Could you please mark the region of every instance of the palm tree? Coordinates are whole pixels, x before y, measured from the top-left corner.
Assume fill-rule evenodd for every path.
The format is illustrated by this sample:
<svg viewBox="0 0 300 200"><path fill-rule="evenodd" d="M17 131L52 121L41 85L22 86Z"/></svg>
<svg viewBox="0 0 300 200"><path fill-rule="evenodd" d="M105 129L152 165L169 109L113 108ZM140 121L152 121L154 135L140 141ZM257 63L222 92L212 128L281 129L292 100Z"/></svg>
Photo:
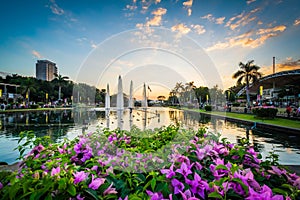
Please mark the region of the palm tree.
<svg viewBox="0 0 300 200"><path fill-rule="evenodd" d="M54 73L55 79L53 79L57 82L58 82L59 89L58 94L58 100L61 100L61 88L66 81L67 80L70 78L66 76L62 76L61 74Z"/></svg>
<svg viewBox="0 0 300 200"><path fill-rule="evenodd" d="M239 70L233 74L232 78L236 79L238 77L237 84L242 84L240 83L245 82L246 84L246 90L247 102L248 108L250 105L249 86L250 84L258 80L262 75L263 74L257 71L261 68L260 67L254 64L254 60L250 60L252 61L249 61L245 64L241 62L239 64L240 70Z"/></svg>

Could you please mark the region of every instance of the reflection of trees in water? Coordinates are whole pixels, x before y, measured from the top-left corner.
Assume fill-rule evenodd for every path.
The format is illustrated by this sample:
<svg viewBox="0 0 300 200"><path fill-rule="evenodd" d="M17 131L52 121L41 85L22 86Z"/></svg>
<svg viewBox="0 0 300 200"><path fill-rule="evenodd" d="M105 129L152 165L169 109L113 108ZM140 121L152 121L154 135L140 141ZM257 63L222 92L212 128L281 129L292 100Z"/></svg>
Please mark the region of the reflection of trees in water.
<svg viewBox="0 0 300 200"><path fill-rule="evenodd" d="M66 134L70 126L74 126L74 120L72 117L72 110L63 110L59 111L50 111L24 112L10 113L1 115L0 120L0 134L4 134L10 137L19 137L20 132L32 130L37 137L49 136L55 141Z"/></svg>
<svg viewBox="0 0 300 200"><path fill-rule="evenodd" d="M259 129L254 129L256 130L252 130L252 134L256 136L256 138L262 138L259 140L263 140L266 143L274 144L276 146L280 145L281 146L285 148L293 148L298 150L298 153L300 153L300 140L299 135L285 134L287 133L280 132L276 132L274 131L270 132L265 130Z"/></svg>

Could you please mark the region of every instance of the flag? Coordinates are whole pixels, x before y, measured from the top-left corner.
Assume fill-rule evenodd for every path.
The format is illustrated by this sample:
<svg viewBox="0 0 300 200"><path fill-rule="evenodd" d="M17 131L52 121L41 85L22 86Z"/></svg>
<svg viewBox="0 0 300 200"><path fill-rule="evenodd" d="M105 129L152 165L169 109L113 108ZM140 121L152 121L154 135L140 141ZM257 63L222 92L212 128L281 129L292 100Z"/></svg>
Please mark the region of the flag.
<svg viewBox="0 0 300 200"><path fill-rule="evenodd" d="M260 96L264 95L263 94L263 86L260 86Z"/></svg>
<svg viewBox="0 0 300 200"><path fill-rule="evenodd" d="M148 84L148 89L151 93L152 91L151 89Z"/></svg>

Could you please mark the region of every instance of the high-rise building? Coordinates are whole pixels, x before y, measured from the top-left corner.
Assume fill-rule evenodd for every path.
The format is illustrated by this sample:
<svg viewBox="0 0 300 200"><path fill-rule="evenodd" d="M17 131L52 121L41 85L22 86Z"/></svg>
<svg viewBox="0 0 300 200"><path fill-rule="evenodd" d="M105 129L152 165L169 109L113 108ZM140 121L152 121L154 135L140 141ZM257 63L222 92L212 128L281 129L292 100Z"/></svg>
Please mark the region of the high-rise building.
<svg viewBox="0 0 300 200"><path fill-rule="evenodd" d="M53 80L55 77L55 72L57 75L57 70L56 63L54 63L48 60L37 60L36 67L36 78L39 79L49 81Z"/></svg>

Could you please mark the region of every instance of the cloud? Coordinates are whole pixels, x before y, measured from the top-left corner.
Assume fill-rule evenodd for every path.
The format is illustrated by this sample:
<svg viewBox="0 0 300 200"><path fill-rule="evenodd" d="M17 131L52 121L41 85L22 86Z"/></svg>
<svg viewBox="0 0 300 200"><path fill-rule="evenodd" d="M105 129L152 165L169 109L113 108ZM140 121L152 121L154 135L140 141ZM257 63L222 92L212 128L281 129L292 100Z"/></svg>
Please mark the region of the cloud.
<svg viewBox="0 0 300 200"><path fill-rule="evenodd" d="M175 25L171 27L172 32L173 31L177 31L182 34L183 34L183 35L188 33L192 30L191 29L182 23Z"/></svg>
<svg viewBox="0 0 300 200"><path fill-rule="evenodd" d="M279 36L281 32L285 31L286 27L287 26L281 25L272 28L260 29L256 32L252 30L247 32L243 34L228 38L226 38L224 42L220 42L220 41L212 46L207 48L206 50L208 51L219 50L230 48L237 46L245 47L256 48L264 44L266 40L270 38Z"/></svg>
<svg viewBox="0 0 300 200"><path fill-rule="evenodd" d="M248 5L256 1L257 0L247 0L246 2Z"/></svg>
<svg viewBox="0 0 300 200"><path fill-rule="evenodd" d="M183 1L183 5L187 7L191 7L193 3L193 0L188 0L184 2Z"/></svg>
<svg viewBox="0 0 300 200"><path fill-rule="evenodd" d="M165 15L167 11L167 9L163 8L159 8L151 13L154 15L159 16Z"/></svg>
<svg viewBox="0 0 300 200"><path fill-rule="evenodd" d="M205 33L206 31L204 27L205 26L199 25L191 25L191 26L196 32L196 33L200 35L201 34Z"/></svg>
<svg viewBox="0 0 300 200"><path fill-rule="evenodd" d="M258 21L257 24L258 25L262 25L264 23L262 21Z"/></svg>
<svg viewBox="0 0 300 200"><path fill-rule="evenodd" d="M293 25L296 26L300 25L300 19L297 19L295 20Z"/></svg>
<svg viewBox="0 0 300 200"><path fill-rule="evenodd" d="M251 16L260 10L261 9L257 8L252 10L248 13L246 13L244 12L238 15L231 18L230 19L226 24L225 27L230 27L231 30L235 30L237 28L241 26L244 26L248 24L252 21L253 21L258 17L254 16L253 17Z"/></svg>
<svg viewBox="0 0 300 200"><path fill-rule="evenodd" d="M208 19L207 20L216 24L223 24L225 19L225 17L223 17L215 18L212 14L208 14L200 18L204 19Z"/></svg>
<svg viewBox="0 0 300 200"><path fill-rule="evenodd" d="M154 14L154 17L150 19L146 22L145 26L160 26L162 23L162 16L166 14L167 10L168 9L162 8L158 8L158 9L153 11L152 14L153 16Z"/></svg>
<svg viewBox="0 0 300 200"><path fill-rule="evenodd" d="M183 3L184 8L186 8L188 13L188 16L191 16L192 12L192 9L191 8L193 4L193 0L188 0L184 2Z"/></svg>
<svg viewBox="0 0 300 200"><path fill-rule="evenodd" d="M126 5L126 10L128 10L133 11L137 9L137 6L135 5Z"/></svg>
<svg viewBox="0 0 300 200"><path fill-rule="evenodd" d="M225 19L225 17L222 17L218 18L214 21L216 21L216 24L223 24Z"/></svg>
<svg viewBox="0 0 300 200"><path fill-rule="evenodd" d="M34 50L32 50L31 54L32 52L32 56L33 54L36 58L40 58L38 59L42 58L42 56L38 51Z"/></svg>
<svg viewBox="0 0 300 200"><path fill-rule="evenodd" d="M161 0L155 0L155 4L157 4L161 2Z"/></svg>
<svg viewBox="0 0 300 200"><path fill-rule="evenodd" d="M55 1L56 0L50 0L51 3L50 8L53 14L59 15L63 15L64 14L64 10L57 5Z"/></svg>
<svg viewBox="0 0 300 200"><path fill-rule="evenodd" d="M286 60L282 61L281 63L277 63L275 66L275 71L278 72L282 71L293 70L300 69L300 59L294 61L292 57L287 57ZM269 65L271 66L265 66L261 68L261 72L262 72L267 75L268 74L272 74L273 72L273 65Z"/></svg>
<svg viewBox="0 0 300 200"><path fill-rule="evenodd" d="M190 7L188 10L188 16L191 16L192 13L192 9Z"/></svg>
<svg viewBox="0 0 300 200"><path fill-rule="evenodd" d="M277 31L282 32L286 29L286 26L282 25L277 26L272 28L260 29L255 33L259 35L266 34L274 32L279 32Z"/></svg>

